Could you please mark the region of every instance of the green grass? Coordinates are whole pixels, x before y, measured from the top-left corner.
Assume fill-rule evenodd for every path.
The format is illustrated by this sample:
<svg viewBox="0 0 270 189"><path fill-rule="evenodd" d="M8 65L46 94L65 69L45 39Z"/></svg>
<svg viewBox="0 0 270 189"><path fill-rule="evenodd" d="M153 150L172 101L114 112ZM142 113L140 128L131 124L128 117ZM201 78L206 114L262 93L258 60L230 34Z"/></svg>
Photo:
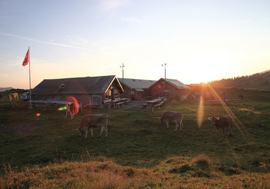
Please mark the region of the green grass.
<svg viewBox="0 0 270 189"><path fill-rule="evenodd" d="M106 188L105 183L114 188L146 187L153 188L189 188L195 186L214 188L219 186L235 186L242 189L246 184L247 188L265 188L270 187L269 181L262 181L265 176L269 178L270 144L270 108L269 91L249 90L234 88L222 88L230 101L228 107L239 120L234 127L232 137L228 137L228 129L225 138L220 130L214 139L215 130L207 118L214 115L219 116L227 114L226 109L220 105L205 105L202 126L197 125L197 114L199 102L180 102L173 100L160 109L155 110L153 119L150 111L146 110L96 109L86 109L75 116L74 120L66 119L63 112L57 111L58 106L42 109L35 109L29 110L25 104L19 101L11 103L7 101L0 102L0 167L1 179L5 183L4 187L21 187L33 186L42 187L36 183L40 179L45 183L44 187L68 187L83 188L91 183L96 183L97 188ZM112 127L107 138L103 136L99 138L100 129L95 129L93 139L89 135L87 139L82 136L78 136L76 129L79 125L82 117L90 113L108 113L112 116L110 120ZM164 110L180 111L184 113L183 130L174 132L175 124L170 124L169 130L159 122L159 118ZM110 179L102 181L101 172L97 173L93 167L102 163L107 165L100 171ZM254 114L247 115L247 107L252 103L255 109ZM84 176L81 182L75 177L71 178L71 174L80 174L75 171L81 172ZM51 179L61 179L56 182L63 183L54 186ZM237 94L243 94L245 98L241 101L237 98ZM94 179L90 182L87 178L93 175ZM123 176L123 172L133 175L131 176ZM113 164L113 171L107 166ZM78 167L77 171L68 167ZM36 117L36 113L41 113L40 117ZM33 181L27 179L29 174ZM141 180L143 181L141 185L137 184ZM70 181L65 183L63 179ZM177 180L182 181L181 185Z"/></svg>

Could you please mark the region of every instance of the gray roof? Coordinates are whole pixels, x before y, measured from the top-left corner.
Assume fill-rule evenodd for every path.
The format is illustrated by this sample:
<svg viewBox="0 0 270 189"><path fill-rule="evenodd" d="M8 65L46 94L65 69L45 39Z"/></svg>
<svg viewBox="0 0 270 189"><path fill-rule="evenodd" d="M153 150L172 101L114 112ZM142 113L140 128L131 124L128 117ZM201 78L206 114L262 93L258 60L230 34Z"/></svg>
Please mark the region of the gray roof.
<svg viewBox="0 0 270 189"><path fill-rule="evenodd" d="M111 75L109 76L87 77L70 78L56 79L46 79L44 80L40 83L32 90L32 94L35 95L43 95L62 94L104 94L108 88L112 83L115 79L120 85L120 88L122 88L121 84L119 82L115 76L116 75Z"/></svg>
<svg viewBox="0 0 270 189"><path fill-rule="evenodd" d="M143 89L147 89L148 88L156 82L156 80L151 80L135 79L131 79L127 78L121 79L123 78L119 79L121 78L117 79L124 85L131 89L133 89L139 91L143 91Z"/></svg>
<svg viewBox="0 0 270 189"><path fill-rule="evenodd" d="M175 79L167 79L166 77L166 81L164 78L162 78L160 79L159 78L159 82L161 80L164 80L168 83L172 85L178 89L189 89L191 88L181 82Z"/></svg>
<svg viewBox="0 0 270 189"><path fill-rule="evenodd" d="M176 88L181 89L188 89L191 88L181 82L175 79L166 79L167 82L175 86Z"/></svg>

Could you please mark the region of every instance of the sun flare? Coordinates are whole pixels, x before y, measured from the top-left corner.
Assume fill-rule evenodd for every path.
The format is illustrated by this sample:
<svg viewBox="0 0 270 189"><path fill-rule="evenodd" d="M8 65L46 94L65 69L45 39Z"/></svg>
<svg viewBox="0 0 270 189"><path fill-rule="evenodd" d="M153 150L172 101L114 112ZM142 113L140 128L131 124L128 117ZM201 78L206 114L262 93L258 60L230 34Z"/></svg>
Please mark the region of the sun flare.
<svg viewBox="0 0 270 189"><path fill-rule="evenodd" d="M187 63L191 71L193 79L193 83L200 83L202 82L207 83L207 82L215 80L220 79L220 75L224 73L223 72L222 65L223 65L228 61L228 57L226 53L217 51L207 54L188 60Z"/></svg>

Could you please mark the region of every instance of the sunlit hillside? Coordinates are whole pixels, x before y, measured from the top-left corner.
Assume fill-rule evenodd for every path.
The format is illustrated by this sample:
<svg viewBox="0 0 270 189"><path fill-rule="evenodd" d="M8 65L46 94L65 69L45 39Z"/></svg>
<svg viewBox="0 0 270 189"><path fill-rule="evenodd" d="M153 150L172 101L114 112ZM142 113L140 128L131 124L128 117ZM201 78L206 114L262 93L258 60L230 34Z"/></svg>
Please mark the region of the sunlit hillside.
<svg viewBox="0 0 270 189"><path fill-rule="evenodd" d="M210 82L212 86L221 87L231 87L248 88L261 89L266 90L270 90L270 72L269 70L264 72L254 74L249 76L244 76L226 79L223 79L218 81L214 81Z"/></svg>

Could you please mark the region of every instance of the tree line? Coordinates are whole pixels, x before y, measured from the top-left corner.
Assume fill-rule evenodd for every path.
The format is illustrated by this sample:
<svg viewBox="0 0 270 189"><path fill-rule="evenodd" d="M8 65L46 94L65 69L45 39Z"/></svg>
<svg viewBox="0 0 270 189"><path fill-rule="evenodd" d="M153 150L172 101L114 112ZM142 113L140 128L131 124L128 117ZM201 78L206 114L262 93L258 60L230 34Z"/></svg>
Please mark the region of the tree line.
<svg viewBox="0 0 270 189"><path fill-rule="evenodd" d="M212 86L217 87L233 87L246 88L250 88L266 90L270 90L270 70L264 72L253 74L253 75L237 77L226 79L219 80L217 81L213 81L209 82Z"/></svg>

